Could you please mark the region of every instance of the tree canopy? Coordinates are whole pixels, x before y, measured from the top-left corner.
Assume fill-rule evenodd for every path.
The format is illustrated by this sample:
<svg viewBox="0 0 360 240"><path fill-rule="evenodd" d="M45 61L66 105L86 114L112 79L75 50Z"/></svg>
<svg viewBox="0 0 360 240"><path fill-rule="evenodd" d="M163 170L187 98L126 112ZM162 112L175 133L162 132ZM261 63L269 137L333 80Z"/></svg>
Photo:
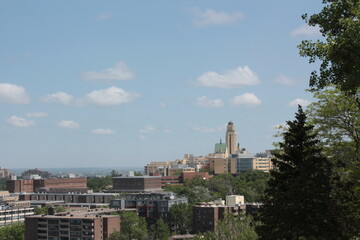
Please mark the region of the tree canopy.
<svg viewBox="0 0 360 240"><path fill-rule="evenodd" d="M121 215L121 219L120 232L113 232L110 236L109 240L127 240L131 239L138 240L145 240L147 237L147 227L145 219L136 215L136 213L132 212L122 212Z"/></svg>
<svg viewBox="0 0 360 240"><path fill-rule="evenodd" d="M360 74L360 1L356 0L323 0L324 6L322 11L309 17L305 13L303 17L310 26L318 26L324 38L324 41L319 40L315 41L305 40L299 45L300 55L304 57L309 57L309 62L314 64L318 59L321 63L319 71L314 70L311 74L310 81L310 86L314 90L321 89L332 84L338 87L343 91L352 94L356 94L357 90L360 86L360 82L359 78Z"/></svg>

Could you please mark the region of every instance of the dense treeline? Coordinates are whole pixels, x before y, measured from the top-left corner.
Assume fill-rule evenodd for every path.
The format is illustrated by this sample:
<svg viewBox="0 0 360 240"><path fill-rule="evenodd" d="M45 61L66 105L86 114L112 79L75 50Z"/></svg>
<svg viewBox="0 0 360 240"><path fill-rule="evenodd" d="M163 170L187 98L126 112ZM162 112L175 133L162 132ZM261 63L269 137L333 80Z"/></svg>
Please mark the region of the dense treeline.
<svg viewBox="0 0 360 240"><path fill-rule="evenodd" d="M237 175L225 174L217 175L207 180L205 180L200 177L196 177L190 181L186 181L184 185L169 185L165 187L164 191L172 191L181 196L187 196L190 204L198 202L203 202L210 201L221 198L224 199L228 195L236 194L237 195L244 195L246 202L256 202L260 201L266 187L266 183L269 177L269 173L255 170L250 170L248 171Z"/></svg>

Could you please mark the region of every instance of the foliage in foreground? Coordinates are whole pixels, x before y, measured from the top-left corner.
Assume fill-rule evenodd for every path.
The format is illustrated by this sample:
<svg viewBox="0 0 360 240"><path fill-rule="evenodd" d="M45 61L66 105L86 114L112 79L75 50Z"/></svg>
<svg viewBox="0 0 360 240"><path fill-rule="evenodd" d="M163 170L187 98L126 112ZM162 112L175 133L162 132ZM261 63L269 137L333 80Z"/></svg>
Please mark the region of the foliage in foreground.
<svg viewBox="0 0 360 240"><path fill-rule="evenodd" d="M316 135L313 130L314 126L307 124L307 118L300 105L294 121L287 121L289 128L283 135L283 142L279 143L280 151L276 153L273 160L274 168L271 175L263 202L264 204L260 215L261 225L256 228L261 240L286 239L307 239L328 240L347 239L344 232L341 231L343 224L338 220L341 215L340 207L332 194L333 180L333 169L331 163L326 157L322 155L322 149Z"/></svg>
<svg viewBox="0 0 360 240"><path fill-rule="evenodd" d="M241 215L237 216L230 214L226 214L224 219L218 221L218 224L214 232L208 232L203 235L199 234L196 236L195 240L201 240L199 239L208 240L257 240L258 236L254 228L253 222L251 217Z"/></svg>
<svg viewBox="0 0 360 240"><path fill-rule="evenodd" d="M320 12L309 17L306 14L302 17L307 21L310 26L318 26L324 39L315 41L307 40L303 41L299 46L301 56L309 57L309 62L314 64L317 60L321 61L319 71L312 71L310 79L310 85L314 90L318 90L330 85L335 85L341 90L350 94L355 94L360 85L359 77L360 75L360 26L359 22L360 16L360 2L357 0L323 0L324 6Z"/></svg>

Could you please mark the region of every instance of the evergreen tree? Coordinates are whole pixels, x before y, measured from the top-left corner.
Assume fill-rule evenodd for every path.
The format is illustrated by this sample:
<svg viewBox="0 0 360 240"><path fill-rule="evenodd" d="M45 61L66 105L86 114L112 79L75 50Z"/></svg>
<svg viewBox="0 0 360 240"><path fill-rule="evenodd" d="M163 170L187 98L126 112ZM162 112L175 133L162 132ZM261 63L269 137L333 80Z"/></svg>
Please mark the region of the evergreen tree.
<svg viewBox="0 0 360 240"><path fill-rule="evenodd" d="M288 129L283 136L283 142L279 143L280 148L272 161L274 166L263 201L264 205L260 215L261 225L257 227L260 239L279 240L301 239L332 240L347 239L340 230L342 225L337 221L339 209L331 193L332 189L332 166L328 159L322 155L322 150L320 146L319 141L313 131L313 126L306 123L306 116L300 105L294 121L287 121Z"/></svg>

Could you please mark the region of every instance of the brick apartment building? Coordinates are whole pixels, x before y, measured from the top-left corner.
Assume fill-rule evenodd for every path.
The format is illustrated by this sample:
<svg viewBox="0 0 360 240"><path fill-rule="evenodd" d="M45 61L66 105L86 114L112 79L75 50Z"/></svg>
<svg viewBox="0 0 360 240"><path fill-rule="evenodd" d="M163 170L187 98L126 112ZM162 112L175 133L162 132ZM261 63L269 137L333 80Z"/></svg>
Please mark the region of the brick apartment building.
<svg viewBox="0 0 360 240"><path fill-rule="evenodd" d="M84 178L69 178L47 179L37 179L23 180L25 179L17 180L8 180L6 184L7 190L12 193L23 192L87 192L87 178L83 177Z"/></svg>
<svg viewBox="0 0 360 240"><path fill-rule="evenodd" d="M108 239L111 233L115 231L120 231L120 215L107 215L115 210L106 210L98 209L96 210L89 210L85 211L54 215L37 215L26 217L25 222L25 240L40 240L44 239L49 240L71 240L75 239L88 240L97 240Z"/></svg>
<svg viewBox="0 0 360 240"><path fill-rule="evenodd" d="M208 231L214 231L217 225L218 220L223 219L227 211L228 212L236 215L243 211L244 211L244 209L240 207L232 207L225 205L218 204L212 203L197 203L193 208L193 232L196 233L201 232L199 233L204 233Z"/></svg>

